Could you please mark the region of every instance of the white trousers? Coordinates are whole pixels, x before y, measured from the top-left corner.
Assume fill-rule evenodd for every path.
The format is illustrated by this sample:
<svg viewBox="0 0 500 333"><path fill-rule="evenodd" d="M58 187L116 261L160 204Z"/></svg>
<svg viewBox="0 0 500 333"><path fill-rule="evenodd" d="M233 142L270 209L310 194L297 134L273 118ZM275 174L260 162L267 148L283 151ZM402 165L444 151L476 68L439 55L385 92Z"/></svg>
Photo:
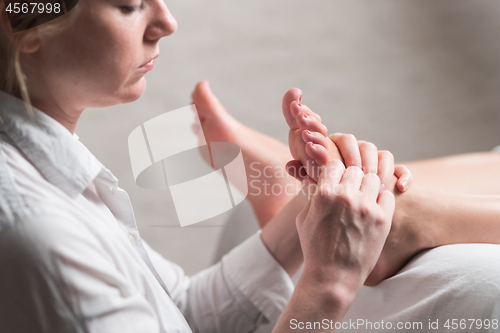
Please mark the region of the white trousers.
<svg viewBox="0 0 500 333"><path fill-rule="evenodd" d="M395 276L384 281L374 287L363 287L343 320L344 328L338 332L385 332L393 330L399 332L500 332L500 245L482 244L458 244L439 247L419 254ZM385 329L380 328L383 320ZM353 326L353 322L359 323L359 326Z"/></svg>

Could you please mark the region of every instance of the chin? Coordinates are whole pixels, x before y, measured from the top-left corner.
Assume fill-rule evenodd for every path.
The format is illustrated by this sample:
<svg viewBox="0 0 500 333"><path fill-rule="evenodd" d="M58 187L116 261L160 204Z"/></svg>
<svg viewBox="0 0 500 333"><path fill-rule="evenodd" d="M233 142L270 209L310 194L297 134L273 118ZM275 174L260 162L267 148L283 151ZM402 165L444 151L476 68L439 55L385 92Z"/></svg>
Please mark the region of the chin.
<svg viewBox="0 0 500 333"><path fill-rule="evenodd" d="M140 98L143 94L145 90L146 86L146 80L143 76L136 84L132 86L127 88L125 92L120 96L121 103L128 103L133 102Z"/></svg>

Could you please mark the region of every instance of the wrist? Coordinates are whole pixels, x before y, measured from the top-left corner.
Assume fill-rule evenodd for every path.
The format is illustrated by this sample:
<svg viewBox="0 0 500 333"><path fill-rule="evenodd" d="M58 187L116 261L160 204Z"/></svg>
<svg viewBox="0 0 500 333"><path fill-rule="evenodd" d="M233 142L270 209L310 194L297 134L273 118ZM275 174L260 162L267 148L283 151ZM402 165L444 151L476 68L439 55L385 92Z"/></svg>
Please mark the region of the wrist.
<svg viewBox="0 0 500 333"><path fill-rule="evenodd" d="M296 217L307 201L307 197L300 193L263 228L260 236L263 243L269 252L292 278L303 263L303 258L301 245L295 223Z"/></svg>
<svg viewBox="0 0 500 333"><path fill-rule="evenodd" d="M341 269L327 268L320 268L314 269L306 263L302 274L296 286L303 285L307 286L308 292L315 295L323 302L330 304L335 304L341 308L349 308L356 296L363 283L361 277L356 277L355 274L349 274Z"/></svg>
<svg viewBox="0 0 500 333"><path fill-rule="evenodd" d="M304 271L296 285L292 296L288 304L275 327L276 331L283 332L289 332L291 320L300 318L300 321L317 322L321 321L325 318L328 318L334 322L340 322L349 309L355 297L356 293L340 284L329 283L327 279L320 279L309 270L305 268Z"/></svg>

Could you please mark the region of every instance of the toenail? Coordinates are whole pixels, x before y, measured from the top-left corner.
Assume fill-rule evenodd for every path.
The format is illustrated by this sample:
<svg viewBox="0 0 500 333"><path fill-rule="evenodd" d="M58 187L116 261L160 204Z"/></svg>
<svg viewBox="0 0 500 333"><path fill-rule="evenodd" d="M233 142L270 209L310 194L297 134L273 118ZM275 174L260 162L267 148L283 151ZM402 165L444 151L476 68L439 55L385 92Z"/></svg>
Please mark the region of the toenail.
<svg viewBox="0 0 500 333"><path fill-rule="evenodd" d="M307 114L304 113L303 116L303 118L307 118L308 117Z"/></svg>
<svg viewBox="0 0 500 333"><path fill-rule="evenodd" d="M307 134L311 135L312 134L310 130L307 130Z"/></svg>

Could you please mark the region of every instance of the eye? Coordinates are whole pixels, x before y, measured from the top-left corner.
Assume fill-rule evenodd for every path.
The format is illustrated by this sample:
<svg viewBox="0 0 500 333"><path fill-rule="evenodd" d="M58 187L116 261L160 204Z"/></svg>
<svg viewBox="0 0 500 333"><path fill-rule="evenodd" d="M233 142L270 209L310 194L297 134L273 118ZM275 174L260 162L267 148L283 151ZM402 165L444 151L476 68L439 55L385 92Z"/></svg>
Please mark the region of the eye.
<svg viewBox="0 0 500 333"><path fill-rule="evenodd" d="M120 6L120 10L125 14L129 14L135 11L139 6Z"/></svg>
<svg viewBox="0 0 500 333"><path fill-rule="evenodd" d="M146 1L142 0L140 5L130 6L121 6L119 7L121 11L125 14L129 14L134 12L138 10L142 10L144 8L145 2Z"/></svg>

